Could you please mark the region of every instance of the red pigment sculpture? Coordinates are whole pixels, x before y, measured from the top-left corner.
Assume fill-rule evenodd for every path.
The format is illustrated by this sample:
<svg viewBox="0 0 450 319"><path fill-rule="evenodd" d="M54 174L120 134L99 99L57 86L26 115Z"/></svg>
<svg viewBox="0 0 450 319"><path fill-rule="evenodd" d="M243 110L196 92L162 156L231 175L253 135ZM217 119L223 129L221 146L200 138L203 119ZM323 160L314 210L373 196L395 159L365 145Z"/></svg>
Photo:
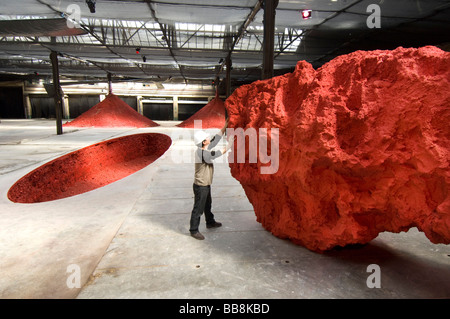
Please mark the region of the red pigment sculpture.
<svg viewBox="0 0 450 319"><path fill-rule="evenodd" d="M163 155L171 145L171 138L167 135L155 133L145 133L121 137L102 142L70 153L54 160L34 170L15 183L8 192L8 198L12 201L18 203L33 203L44 202L68 197L84 193L112 183L129 175L147 166Z"/></svg>
<svg viewBox="0 0 450 319"><path fill-rule="evenodd" d="M122 100L117 96L111 93L105 97L105 99L88 110L75 119L63 125L65 127L135 127L139 128L146 127L154 127L159 125L150 119L140 114Z"/></svg>
<svg viewBox="0 0 450 319"><path fill-rule="evenodd" d="M203 129L212 128L222 128L225 123L225 111L226 111L224 103L219 97L216 92L216 97L212 100L206 105L189 118L176 126L186 128L194 128L194 121L201 120Z"/></svg>
<svg viewBox="0 0 450 319"><path fill-rule="evenodd" d="M338 57L316 70L307 62L299 61L293 73L239 87L225 102L230 117L229 128L279 128L279 168L275 174L260 174L261 162L253 163L230 163L231 173L242 185L255 211L258 221L276 236L288 239L313 251L322 252L337 246L368 243L383 231L400 232L416 226L433 243L450 244L450 54L435 47L425 47L417 49L398 48L392 51L359 51ZM247 143L244 150L233 150L249 153Z"/></svg>

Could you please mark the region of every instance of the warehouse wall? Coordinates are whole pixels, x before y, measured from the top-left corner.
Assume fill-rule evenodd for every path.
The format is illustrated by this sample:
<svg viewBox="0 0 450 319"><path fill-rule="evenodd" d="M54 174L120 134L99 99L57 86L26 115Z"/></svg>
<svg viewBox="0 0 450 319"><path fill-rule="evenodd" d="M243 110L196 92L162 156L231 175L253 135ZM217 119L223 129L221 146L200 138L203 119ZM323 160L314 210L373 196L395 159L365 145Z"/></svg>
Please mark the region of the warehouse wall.
<svg viewBox="0 0 450 319"><path fill-rule="evenodd" d="M100 98L99 95L68 95L68 106L69 114L70 118L75 118L77 117L88 110L92 107L100 102ZM67 97L65 100L67 104Z"/></svg>
<svg viewBox="0 0 450 319"><path fill-rule="evenodd" d="M30 95L29 98L31 106L31 118L56 118L56 116L54 99L44 95Z"/></svg>
<svg viewBox="0 0 450 319"><path fill-rule="evenodd" d="M0 118L25 118L25 114L23 98L23 91L22 87L0 87Z"/></svg>
<svg viewBox="0 0 450 319"><path fill-rule="evenodd" d="M189 118L204 106L208 103L202 104L184 104L181 102L179 102L178 107L178 120L183 121Z"/></svg>
<svg viewBox="0 0 450 319"><path fill-rule="evenodd" d="M215 95L214 87L188 86L178 89L161 90L137 83L129 83L123 84L119 83L114 85L113 93L118 96L137 112L153 120L171 120L182 121L188 118L208 103ZM0 91L2 95L0 116L6 118L55 118L54 99L49 96L42 83L31 83L25 82L13 92L10 87ZM104 99L108 92L108 86L100 83L96 85L91 85L61 86L64 94L63 105L63 119L74 119Z"/></svg>

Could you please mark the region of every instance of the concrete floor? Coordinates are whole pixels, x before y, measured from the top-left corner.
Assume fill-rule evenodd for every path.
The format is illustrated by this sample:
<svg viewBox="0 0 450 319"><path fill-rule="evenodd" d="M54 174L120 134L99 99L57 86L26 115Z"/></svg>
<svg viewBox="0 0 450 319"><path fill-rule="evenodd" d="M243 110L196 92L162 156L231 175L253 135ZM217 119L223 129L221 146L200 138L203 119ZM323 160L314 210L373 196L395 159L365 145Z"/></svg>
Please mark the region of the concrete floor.
<svg viewBox="0 0 450 319"><path fill-rule="evenodd" d="M228 164L223 160L216 161L213 188L213 212L224 227L206 230L203 217L200 230L207 238L202 242L189 237L189 220L193 202L193 164L189 163L193 146L186 138L191 136L192 130L173 127L174 123L162 123L162 127L143 129L66 129L63 135L57 136L54 120L1 120L0 128L0 298L214 298L266 298L270 299L303 298L450 298L450 246L432 244L417 228L401 234L383 233L370 243L361 247L351 247L318 254L273 236L259 224L241 186L230 174ZM39 204L16 204L7 200L7 191L17 180L30 171L51 160L76 149L115 137L144 132L160 132L173 137L173 145L161 158L147 167L117 182L90 192L69 198ZM366 283L372 272L367 269L373 263L380 267L381 288L369 288ZM76 280L80 274L80 288Z"/></svg>

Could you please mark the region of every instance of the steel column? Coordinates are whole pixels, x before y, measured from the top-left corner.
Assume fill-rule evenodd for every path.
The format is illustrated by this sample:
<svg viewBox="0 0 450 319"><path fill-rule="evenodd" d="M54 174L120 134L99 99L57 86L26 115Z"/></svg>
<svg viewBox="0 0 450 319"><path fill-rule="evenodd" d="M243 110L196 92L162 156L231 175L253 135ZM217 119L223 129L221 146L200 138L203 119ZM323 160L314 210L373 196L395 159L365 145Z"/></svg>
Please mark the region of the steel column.
<svg viewBox="0 0 450 319"><path fill-rule="evenodd" d="M230 56L227 56L226 61L226 97L228 98L231 94L231 72L232 62Z"/></svg>
<svg viewBox="0 0 450 319"><path fill-rule="evenodd" d="M62 111L63 100L62 91L60 85L59 74L58 57L58 53L54 51L51 51L50 58L52 64L53 84L54 93L55 109L56 116L57 134L59 135L63 134L62 126L62 122L63 110Z"/></svg>
<svg viewBox="0 0 450 319"><path fill-rule="evenodd" d="M274 46L275 24L275 14L276 8L278 4L278 0L264 0L264 29L263 52L262 79L268 79L273 77L274 73Z"/></svg>

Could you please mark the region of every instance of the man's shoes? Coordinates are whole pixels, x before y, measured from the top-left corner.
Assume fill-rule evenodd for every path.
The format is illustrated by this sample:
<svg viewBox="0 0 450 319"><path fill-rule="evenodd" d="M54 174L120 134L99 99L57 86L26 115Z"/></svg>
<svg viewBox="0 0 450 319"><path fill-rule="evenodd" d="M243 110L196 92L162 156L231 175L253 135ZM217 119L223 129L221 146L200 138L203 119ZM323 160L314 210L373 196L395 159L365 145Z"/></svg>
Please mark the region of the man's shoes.
<svg viewBox="0 0 450 319"><path fill-rule="evenodd" d="M197 233L190 233L192 234L190 235L196 239L200 240L204 240L206 238L199 232L195 232Z"/></svg>
<svg viewBox="0 0 450 319"><path fill-rule="evenodd" d="M222 225L222 223L218 222L213 222L215 223L207 224L206 227L209 228L214 228L221 227Z"/></svg>

